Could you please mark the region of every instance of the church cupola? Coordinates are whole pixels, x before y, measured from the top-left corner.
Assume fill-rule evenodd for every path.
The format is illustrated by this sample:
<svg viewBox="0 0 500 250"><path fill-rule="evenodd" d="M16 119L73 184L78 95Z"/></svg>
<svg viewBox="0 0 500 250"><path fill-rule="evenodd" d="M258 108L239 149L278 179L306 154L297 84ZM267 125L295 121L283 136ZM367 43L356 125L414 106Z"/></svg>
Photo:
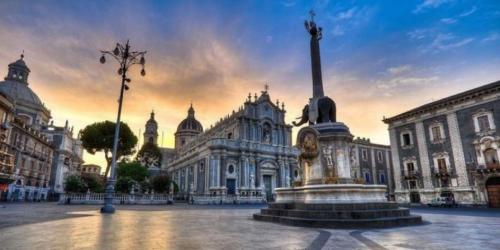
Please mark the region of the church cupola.
<svg viewBox="0 0 500 250"><path fill-rule="evenodd" d="M24 61L24 54L21 54L20 59L8 65L8 73L6 77L5 76L5 80L8 80L15 81L27 84L29 83L27 81L30 70Z"/></svg>
<svg viewBox="0 0 500 250"><path fill-rule="evenodd" d="M190 107L188 110L188 115L178 126L177 130L175 134L175 145L176 149L177 149L183 146L193 137L203 132L203 128L201 124L195 117L195 111L192 105L192 103Z"/></svg>
<svg viewBox="0 0 500 250"><path fill-rule="evenodd" d="M150 119L147 122L145 126L144 138L145 142L146 143L152 143L156 145L157 143L158 134L157 129L158 131L158 125L154 117L155 115L153 110L150 115Z"/></svg>

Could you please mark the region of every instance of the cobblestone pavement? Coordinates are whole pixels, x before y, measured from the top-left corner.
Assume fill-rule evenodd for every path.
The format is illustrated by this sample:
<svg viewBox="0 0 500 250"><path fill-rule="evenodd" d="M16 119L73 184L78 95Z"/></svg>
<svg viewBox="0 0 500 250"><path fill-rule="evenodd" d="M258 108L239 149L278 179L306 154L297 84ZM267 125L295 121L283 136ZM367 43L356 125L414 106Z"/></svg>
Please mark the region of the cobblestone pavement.
<svg viewBox="0 0 500 250"><path fill-rule="evenodd" d="M102 215L98 212L99 206L67 206L50 203L2 204L0 202L0 249L500 249L500 211L481 209L436 209L420 208L412 209L413 213L422 215L427 224L420 226L406 227L378 230L338 230L291 227L270 223L254 221L250 216L261 208L257 206L193 206L182 204L170 206L117 206L118 211L112 215Z"/></svg>

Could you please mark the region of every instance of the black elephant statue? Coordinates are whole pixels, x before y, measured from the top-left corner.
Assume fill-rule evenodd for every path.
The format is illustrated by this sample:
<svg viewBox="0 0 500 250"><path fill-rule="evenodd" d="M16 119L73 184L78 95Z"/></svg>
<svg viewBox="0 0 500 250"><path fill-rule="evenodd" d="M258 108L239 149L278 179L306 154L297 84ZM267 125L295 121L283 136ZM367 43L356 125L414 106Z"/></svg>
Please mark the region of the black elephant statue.
<svg viewBox="0 0 500 250"><path fill-rule="evenodd" d="M336 107L335 102L330 98L326 96L321 97L314 101L312 101L310 105L315 105L317 112L317 118L311 121L309 114L310 114L309 109L309 104L304 107L302 111L302 116L300 117L298 122L291 122L295 126L300 126L305 123L309 121L309 125L321 123L336 122Z"/></svg>
<svg viewBox="0 0 500 250"><path fill-rule="evenodd" d="M302 116L295 119L301 119L297 122L293 121L292 124L295 126L300 126L305 123L309 121L310 126L311 125L314 123L310 122L309 119L309 106L308 104L303 108L302 112Z"/></svg>

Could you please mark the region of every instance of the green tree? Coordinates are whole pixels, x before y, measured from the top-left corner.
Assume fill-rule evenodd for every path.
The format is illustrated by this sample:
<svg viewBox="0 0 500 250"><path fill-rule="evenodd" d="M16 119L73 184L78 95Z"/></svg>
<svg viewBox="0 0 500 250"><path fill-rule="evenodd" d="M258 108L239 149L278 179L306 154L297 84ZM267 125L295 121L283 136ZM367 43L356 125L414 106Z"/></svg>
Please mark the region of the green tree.
<svg viewBox="0 0 500 250"><path fill-rule="evenodd" d="M104 179L108 176L112 160L113 141L116 123L109 121L102 121L104 122L99 122L86 126L81 132L81 137L82 145L88 153L93 154L97 152L103 152L107 163ZM117 155L116 154L117 160L124 156L130 155L134 153L134 149L138 140L126 123L120 122L120 131Z"/></svg>
<svg viewBox="0 0 500 250"><path fill-rule="evenodd" d="M81 178L85 183L90 191L96 193L103 193L104 191L104 182L98 175L92 174L82 174Z"/></svg>
<svg viewBox="0 0 500 250"><path fill-rule="evenodd" d="M129 194L132 189L135 182L132 178L128 177L120 177L122 178L118 178L115 184L115 190L120 193L124 193Z"/></svg>
<svg viewBox="0 0 500 250"><path fill-rule="evenodd" d="M79 176L71 175L73 176L68 176L65 181L65 184L64 189L66 193L83 193L87 191L87 186L85 182Z"/></svg>
<svg viewBox="0 0 500 250"><path fill-rule="evenodd" d="M146 179L148 175L148 171L146 167L144 167L138 162L121 162L118 164L117 173L117 178L128 177L140 183Z"/></svg>
<svg viewBox="0 0 500 250"><path fill-rule="evenodd" d="M171 181L170 177L166 175L159 175L152 178L151 184L153 188L154 191L158 193L163 193L167 192L168 193L170 189L170 185Z"/></svg>

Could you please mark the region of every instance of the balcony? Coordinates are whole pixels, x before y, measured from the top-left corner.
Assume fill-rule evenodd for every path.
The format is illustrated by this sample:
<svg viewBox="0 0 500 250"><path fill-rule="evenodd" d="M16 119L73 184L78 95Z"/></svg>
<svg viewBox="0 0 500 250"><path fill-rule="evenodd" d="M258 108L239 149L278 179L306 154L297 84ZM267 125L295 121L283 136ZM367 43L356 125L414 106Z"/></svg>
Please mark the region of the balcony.
<svg viewBox="0 0 500 250"><path fill-rule="evenodd" d="M410 171L405 171L403 175L405 177L403 178L407 180L414 179L419 179L421 176L419 172L414 170Z"/></svg>
<svg viewBox="0 0 500 250"><path fill-rule="evenodd" d="M455 175L454 171L452 169L444 168L434 168L436 167L432 168L432 173L435 177L442 178L449 178Z"/></svg>
<svg viewBox="0 0 500 250"><path fill-rule="evenodd" d="M486 169L493 169L500 170L500 164L498 163L487 163L486 165Z"/></svg>

